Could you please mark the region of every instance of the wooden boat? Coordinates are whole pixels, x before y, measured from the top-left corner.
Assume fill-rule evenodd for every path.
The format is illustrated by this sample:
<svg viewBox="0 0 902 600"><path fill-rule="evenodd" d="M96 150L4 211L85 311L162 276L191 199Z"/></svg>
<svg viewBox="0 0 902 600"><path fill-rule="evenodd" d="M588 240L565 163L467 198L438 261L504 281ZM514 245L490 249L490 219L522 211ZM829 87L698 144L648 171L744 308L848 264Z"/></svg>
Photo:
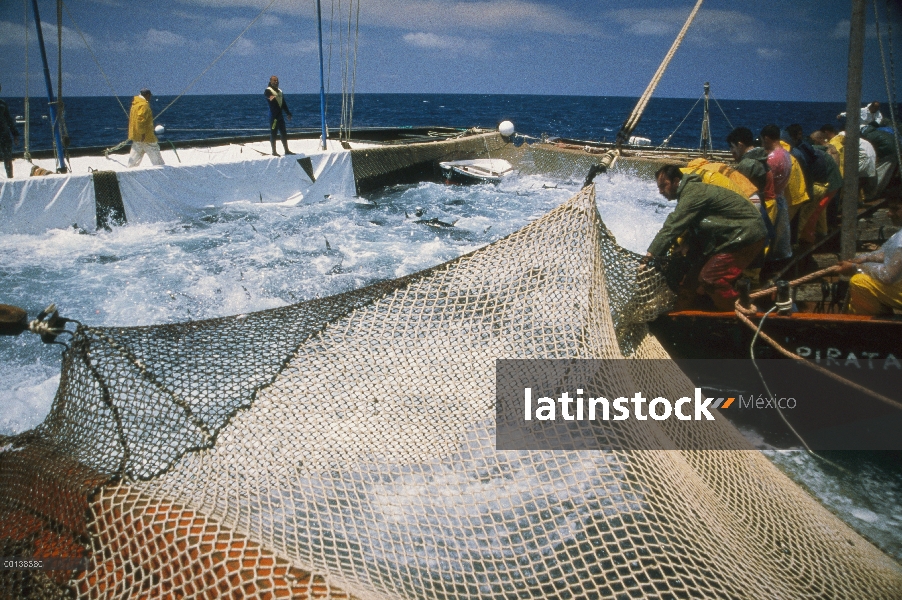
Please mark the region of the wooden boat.
<svg viewBox="0 0 902 600"><path fill-rule="evenodd" d="M495 184L499 183L503 177L513 173L513 167L508 161L500 159L475 159L440 162L439 164L445 182L465 185L487 183Z"/></svg>
<svg viewBox="0 0 902 600"><path fill-rule="evenodd" d="M797 312L789 315L771 315L766 318L762 331L778 342L786 349L819 364L842 364L854 368L865 368L875 360L902 361L902 317L878 317L842 314L826 314ZM672 356L684 359L749 358L754 332L733 313L686 310L666 313L650 324L651 330ZM783 358L779 352L759 338L753 350L756 358ZM758 313L750 319L758 324L764 313Z"/></svg>

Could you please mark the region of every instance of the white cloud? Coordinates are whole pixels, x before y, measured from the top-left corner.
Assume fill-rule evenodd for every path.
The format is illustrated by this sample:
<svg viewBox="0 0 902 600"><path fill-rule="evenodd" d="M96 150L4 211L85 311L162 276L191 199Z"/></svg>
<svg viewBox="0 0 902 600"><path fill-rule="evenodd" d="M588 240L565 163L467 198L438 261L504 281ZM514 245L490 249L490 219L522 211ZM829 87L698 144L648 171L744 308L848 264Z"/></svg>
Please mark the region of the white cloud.
<svg viewBox="0 0 902 600"><path fill-rule="evenodd" d="M475 29L509 33L540 33L599 37L599 32L595 26L586 20L558 7L531 0L474 0L445 2L433 0L367 0L360 3L360 21L362 25L421 31L471 30ZM312 2L277 2L269 11L299 16L305 19L315 18ZM266 0L183 0L187 3L211 7L249 7L260 10L267 4ZM325 10L323 16L328 20L330 12ZM347 14L343 7L344 19Z"/></svg>
<svg viewBox="0 0 902 600"><path fill-rule="evenodd" d="M849 19L843 19L838 22L830 36L835 39L849 39L850 35L850 30L851 24ZM876 39L876 29L873 24L867 24L865 30L865 36L869 39ZM884 30L882 35L886 36L886 31Z"/></svg>
<svg viewBox="0 0 902 600"><path fill-rule="evenodd" d="M240 56L249 56L257 52L257 47L252 41L242 37L231 47L230 52Z"/></svg>
<svg viewBox="0 0 902 600"><path fill-rule="evenodd" d="M483 40L462 38L457 36L441 35L429 32L417 32L413 33L408 33L403 36L403 41L412 46L428 50L438 50L449 51L454 53L475 54L482 53L489 49L490 44Z"/></svg>
<svg viewBox="0 0 902 600"><path fill-rule="evenodd" d="M188 45L188 38L170 31L150 28L144 36L144 41L152 47L183 47Z"/></svg>
<svg viewBox="0 0 902 600"><path fill-rule="evenodd" d="M701 10L697 14L687 34L687 38L703 45L712 45L723 41L742 44L752 42L758 27L754 18L742 12L721 10ZM680 29L690 13L684 8L669 8L667 9L627 9L612 11L610 15L613 21L623 26L626 32L635 35L673 38Z"/></svg>
<svg viewBox="0 0 902 600"><path fill-rule="evenodd" d="M20 23L14 23L6 21L0 21L0 45L10 45L24 48L25 40L25 26ZM85 49L85 43L76 30L64 25L62 29L62 44L64 49L69 50ZM45 44L56 48L58 32L56 25L42 22L42 28ZM37 37L34 28L30 27L28 32L30 45L36 44ZM85 40L94 49L94 39L89 35L85 35Z"/></svg>
<svg viewBox="0 0 902 600"><path fill-rule="evenodd" d="M236 17L210 20L204 16L201 20L219 29L241 32L251 23L252 19ZM251 30L258 27L273 27L281 25L282 21L279 17L269 14L265 14L255 22Z"/></svg>
<svg viewBox="0 0 902 600"><path fill-rule="evenodd" d="M441 36L434 33L418 32L420 33L408 33L403 36L404 41L411 45L418 47L425 48L448 49L458 47L461 41L459 38L455 38L451 36Z"/></svg>
<svg viewBox="0 0 902 600"><path fill-rule="evenodd" d="M644 19L628 25L627 32L642 36L668 36L677 31L677 28L670 23L666 23L659 21Z"/></svg>
<svg viewBox="0 0 902 600"><path fill-rule="evenodd" d="M756 51L757 56L760 58L769 60L781 58L783 54L782 50L773 48L757 48Z"/></svg>

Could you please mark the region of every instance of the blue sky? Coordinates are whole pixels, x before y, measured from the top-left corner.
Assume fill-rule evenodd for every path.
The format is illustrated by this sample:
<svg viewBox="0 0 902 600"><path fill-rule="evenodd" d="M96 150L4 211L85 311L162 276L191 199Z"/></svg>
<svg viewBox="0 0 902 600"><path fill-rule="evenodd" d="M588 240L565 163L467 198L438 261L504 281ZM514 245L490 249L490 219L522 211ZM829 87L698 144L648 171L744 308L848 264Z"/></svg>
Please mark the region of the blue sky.
<svg viewBox="0 0 902 600"><path fill-rule="evenodd" d="M351 38L357 42L356 92L563 94L567 95L640 96L693 5L693 0L574 1L512 0L360 0L359 33L352 20ZM656 96L698 98L704 82L710 80L715 98L738 99L845 101L850 0L815 0L738 2L707 0L656 91ZM121 0L66 0L63 16L64 95L133 95L145 85L159 95L181 93L271 1L267 0L156 0L150 3ZM315 93L320 90L314 0L276 0L241 39L188 90L192 94L261 93L270 74L278 74L287 93ZM1 0L0 5L0 96L23 95L25 87L24 0ZM356 12L358 3L323 1L325 51L332 40L330 91L341 92L343 62L339 50L339 30L346 41L348 8ZM867 0L869 28L866 52L864 100L887 98L874 26L874 0ZM890 0L892 20L886 20L887 0L877 0L884 37L891 25L893 58L902 68L902 22L898 0ZM55 83L57 49L55 0L38 0ZM33 21L29 21L30 95L42 95L44 86ZM344 14L340 27L337 16L329 27L332 13ZM83 33L100 69L81 37Z"/></svg>

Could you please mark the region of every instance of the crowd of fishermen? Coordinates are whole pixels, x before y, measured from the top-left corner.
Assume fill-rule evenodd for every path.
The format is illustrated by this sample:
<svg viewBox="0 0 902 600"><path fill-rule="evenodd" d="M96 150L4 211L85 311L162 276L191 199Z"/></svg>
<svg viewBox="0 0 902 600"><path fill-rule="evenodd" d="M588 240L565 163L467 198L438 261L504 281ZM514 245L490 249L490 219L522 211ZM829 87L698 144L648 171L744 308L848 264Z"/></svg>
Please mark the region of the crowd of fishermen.
<svg viewBox="0 0 902 600"><path fill-rule="evenodd" d="M763 284L786 267L795 256L827 235L829 228L839 226L845 150L845 133L828 124L806 137L801 126L793 123L783 130L775 124L763 127L757 140L750 129L739 126L726 137L736 164L729 165L698 158L684 167L666 165L655 174L660 194L678 203L648 248L646 261L661 265L672 287L678 292L676 310L695 309L733 310L738 294L733 284L743 276L754 284ZM866 203L886 196L893 224L902 225L896 128L880 114L878 102L862 108L861 135L858 152L859 201ZM853 274L846 312L865 314L889 313L902 307L902 233L898 233L878 251L841 264L842 273Z"/></svg>

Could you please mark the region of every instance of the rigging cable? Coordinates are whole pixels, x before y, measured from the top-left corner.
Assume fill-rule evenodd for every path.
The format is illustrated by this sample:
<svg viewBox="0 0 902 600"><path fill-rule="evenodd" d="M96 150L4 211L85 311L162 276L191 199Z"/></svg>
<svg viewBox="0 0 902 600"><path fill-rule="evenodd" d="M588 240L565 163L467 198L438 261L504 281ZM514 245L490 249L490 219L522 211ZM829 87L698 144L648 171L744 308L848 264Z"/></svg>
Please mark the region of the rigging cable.
<svg viewBox="0 0 902 600"><path fill-rule="evenodd" d="M157 114L155 118L158 118L176 102L187 93L190 88L208 71L227 53L229 49L237 43L254 23L256 23L269 9L277 0L271 0L260 12L216 58L198 75L187 85L181 93Z"/></svg>
<svg viewBox="0 0 902 600"><path fill-rule="evenodd" d="M637 126L647 104L673 56L683 40L688 29L700 8L703 0L698 0L684 24L681 30L672 45L633 111L624 123L620 131L617 135L617 140L618 146L627 140L635 127Z"/></svg>
<svg viewBox="0 0 902 600"><path fill-rule="evenodd" d="M23 0L24 11L25 51L25 82L24 115L25 119L24 128L24 148L23 157L26 161L31 162L30 145L30 114L29 91L29 71L28 64L29 44L28 33L29 29L28 16L28 0Z"/></svg>
<svg viewBox="0 0 902 600"><path fill-rule="evenodd" d="M57 0L56 4L57 14L58 63L57 96L56 100L57 110L56 116L60 127L62 150L71 173L71 163L69 162L68 151L70 140L65 118L65 108L63 98L62 81L63 83L62 58L62 0Z"/></svg>
<svg viewBox="0 0 902 600"><path fill-rule="evenodd" d="M347 88L349 52L348 48L350 35L350 16L349 16L347 37L344 36L342 21L340 1L339 2L339 44L341 65L342 91L342 100L340 134L340 139L344 140L350 135L347 129L347 108L348 92ZM349 0L349 7L352 6L353 0Z"/></svg>
<svg viewBox="0 0 902 600"><path fill-rule="evenodd" d="M348 124L349 139L352 126L354 105L356 88L356 76L358 52L359 30L360 0L357 0L357 7L355 25L354 52L353 71L351 82L351 89L350 104Z"/></svg>
<svg viewBox="0 0 902 600"><path fill-rule="evenodd" d="M888 101L895 102L897 86L896 85L893 52L892 31L891 4L890 5L891 0L886 0L887 13L888 41L890 61L890 76L892 83L893 100L888 99ZM895 132L897 125L894 121L893 126Z"/></svg>
<svg viewBox="0 0 902 600"><path fill-rule="evenodd" d="M329 96L331 89L331 76L332 72L331 67L332 56L333 48L332 50L334 32L333 34L335 7L335 0L332 0L331 5L331 9L329 29L329 40L328 61L326 83L326 113L328 117L329 100Z"/></svg>
<svg viewBox="0 0 902 600"><path fill-rule="evenodd" d="M712 93L711 97L717 105L722 114L727 122L731 129L735 129L735 128L729 119L717 100L716 99Z"/></svg>
<svg viewBox="0 0 902 600"><path fill-rule="evenodd" d="M128 119L129 113L116 93L114 88L111 83L109 78L101 66L95 54L89 44L84 34L79 27L68 8L63 2L63 6L67 14L75 29L82 39L86 47L104 79L113 96L117 101L117 102Z"/></svg>
<svg viewBox="0 0 902 600"><path fill-rule="evenodd" d="M699 98L690 110L672 133L664 139L658 149L666 147L670 140L691 114L695 108L701 100L703 96L700 96Z"/></svg>
<svg viewBox="0 0 902 600"><path fill-rule="evenodd" d="M902 156L902 149L900 149L899 136L896 130L895 103L890 83L884 51L883 40L880 32L879 23L879 16L877 8L877 0L874 0L875 24L875 29L880 51L882 65L890 113L890 117L893 123L894 132L893 136L897 158Z"/></svg>

